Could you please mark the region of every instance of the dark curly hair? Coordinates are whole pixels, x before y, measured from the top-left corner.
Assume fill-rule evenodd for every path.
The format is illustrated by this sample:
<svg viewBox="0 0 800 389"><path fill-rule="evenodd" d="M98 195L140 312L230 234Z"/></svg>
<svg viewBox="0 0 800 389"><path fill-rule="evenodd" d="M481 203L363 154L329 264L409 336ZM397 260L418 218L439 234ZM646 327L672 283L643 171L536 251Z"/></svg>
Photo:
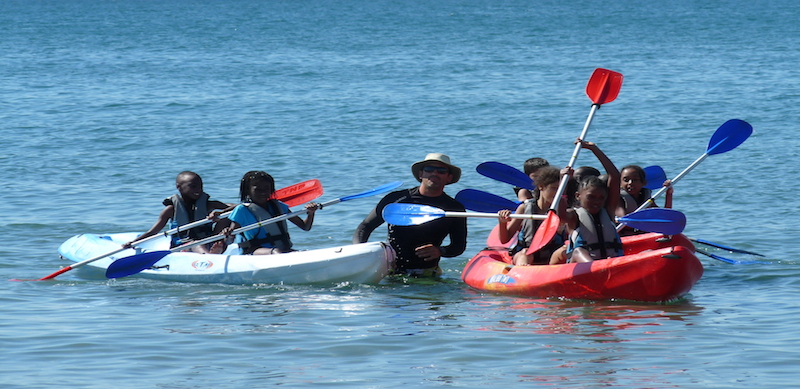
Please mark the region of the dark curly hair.
<svg viewBox="0 0 800 389"><path fill-rule="evenodd" d="M250 171L245 174L241 180L240 187L240 202L252 202L249 195L249 191L250 183L255 179L264 179L268 181L272 188L273 193L275 189L274 178L270 175L263 171Z"/></svg>

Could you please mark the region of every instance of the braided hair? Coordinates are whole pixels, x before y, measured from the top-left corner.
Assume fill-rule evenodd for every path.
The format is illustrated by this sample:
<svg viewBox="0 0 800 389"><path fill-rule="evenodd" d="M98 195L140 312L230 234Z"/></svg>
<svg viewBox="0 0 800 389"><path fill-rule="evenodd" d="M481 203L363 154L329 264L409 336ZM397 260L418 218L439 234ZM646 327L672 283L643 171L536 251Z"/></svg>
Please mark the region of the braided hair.
<svg viewBox="0 0 800 389"><path fill-rule="evenodd" d="M266 180L271 185L273 193L275 189L274 181L273 177L267 173L263 171L250 171L245 174L241 180L240 187L240 202L252 202L249 191L250 185L251 182L256 179L262 179Z"/></svg>

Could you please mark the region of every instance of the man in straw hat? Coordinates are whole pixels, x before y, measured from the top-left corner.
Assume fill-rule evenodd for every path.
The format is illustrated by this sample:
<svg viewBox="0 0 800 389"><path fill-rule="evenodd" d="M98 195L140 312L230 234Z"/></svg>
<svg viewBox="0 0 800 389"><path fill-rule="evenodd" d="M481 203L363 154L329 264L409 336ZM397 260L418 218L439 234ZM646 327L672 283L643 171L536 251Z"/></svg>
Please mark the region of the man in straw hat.
<svg viewBox="0 0 800 389"><path fill-rule="evenodd" d="M418 225L410 226L388 225L388 241L397 253L395 274L406 274L414 276L439 276L442 272L438 261L443 257L455 257L463 253L466 247L467 227L466 218L449 218L445 217ZM411 167L412 174L420 183L419 187L397 191L387 194L357 228L353 238L353 244L367 242L372 231L385 222L382 216L383 207L391 203L409 203L433 206L448 211L465 212L464 206L444 192L445 186L457 182L461 176L461 169L452 164L448 156L440 153L430 153L421 161L414 163ZM441 245L448 234L450 243L446 246Z"/></svg>

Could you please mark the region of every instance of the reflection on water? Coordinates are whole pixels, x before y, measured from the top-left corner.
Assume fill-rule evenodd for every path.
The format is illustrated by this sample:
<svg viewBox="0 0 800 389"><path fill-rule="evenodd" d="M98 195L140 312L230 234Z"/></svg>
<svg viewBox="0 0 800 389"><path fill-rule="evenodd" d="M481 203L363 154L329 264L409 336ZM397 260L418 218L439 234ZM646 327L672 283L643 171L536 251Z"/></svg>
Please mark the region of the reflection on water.
<svg viewBox="0 0 800 389"><path fill-rule="evenodd" d="M618 342L631 340L615 336L616 332L635 329L646 334L659 334L658 328L666 321L682 321L687 322L690 317L699 315L704 309L684 300L668 304L638 304L630 303L561 301L544 299L534 300L520 298L503 300L492 297L477 295L470 300L477 306L505 312L504 318L498 321L497 326L482 328L482 330L493 331L529 332L540 334L562 334L579 335L600 342ZM643 330L648 327L653 327L648 330Z"/></svg>

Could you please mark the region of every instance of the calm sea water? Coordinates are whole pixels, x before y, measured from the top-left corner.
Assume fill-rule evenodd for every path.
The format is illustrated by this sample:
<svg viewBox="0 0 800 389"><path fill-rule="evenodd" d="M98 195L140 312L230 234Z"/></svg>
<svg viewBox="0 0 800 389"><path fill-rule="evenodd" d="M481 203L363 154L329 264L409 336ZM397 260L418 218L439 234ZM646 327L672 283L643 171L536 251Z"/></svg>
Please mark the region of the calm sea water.
<svg viewBox="0 0 800 389"><path fill-rule="evenodd" d="M280 187L318 177L327 191L321 201L357 193L397 179L414 185L409 166L429 152L444 152L465 170L464 178L448 189L451 195L468 187L510 196L510 188L474 173L475 165L492 159L517 166L534 155L565 165L591 106L583 91L594 67L610 68L626 75L620 97L599 110L587 138L598 143L616 164L661 165L672 178L702 154L713 131L730 118L750 121L756 133L735 151L710 157L676 186L675 207L688 215L687 235L765 253L765 263L732 265L702 257L706 273L685 299L668 304L535 300L478 293L460 283L460 271L493 226L492 220L470 220L469 248L463 256L443 261L444 281L322 287L193 285L130 279L113 281L85 279L71 271L54 282L0 282L0 383L4 388L105 387L201 388L290 387L504 386L595 387L788 387L797 385L799 249L790 236L796 219L797 113L800 90L800 12L793 1L673 1L666 3L623 1L397 1L21 1L0 1L0 133L2 140L0 194L5 211L0 228L0 279L43 277L65 265L55 250L72 234L143 231L155 221L162 199L174 193L174 175L187 168L203 175L207 192L221 201L235 202L240 175L255 168L273 173ZM313 231L292 233L297 247L314 248L345 244L378 197L338 204L319 212ZM578 164L598 164L589 153L582 153ZM753 258L717 251L735 260ZM372 240L384 238L383 227Z"/></svg>

